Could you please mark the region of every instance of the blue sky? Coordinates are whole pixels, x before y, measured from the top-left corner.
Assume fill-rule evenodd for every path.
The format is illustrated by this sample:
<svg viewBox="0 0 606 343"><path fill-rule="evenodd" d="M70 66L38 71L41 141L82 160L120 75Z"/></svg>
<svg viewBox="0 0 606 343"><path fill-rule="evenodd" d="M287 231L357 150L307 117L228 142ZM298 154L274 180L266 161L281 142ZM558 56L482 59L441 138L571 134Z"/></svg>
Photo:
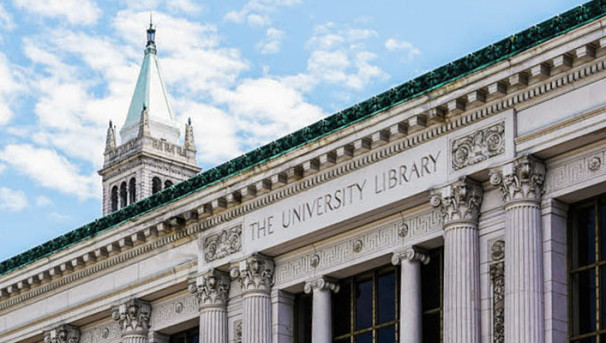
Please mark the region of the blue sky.
<svg viewBox="0 0 606 343"><path fill-rule="evenodd" d="M202 1L188 0L0 0L0 261L98 218L101 212L101 183L96 171L102 166L105 129L110 118L120 127L124 121L142 58L150 10L157 28L158 55L177 121L182 125L191 116L194 125L199 164L206 169L423 73L571 8L584 2L559 0L459 1L429 1L383 0L379 1L259 0Z"/></svg>

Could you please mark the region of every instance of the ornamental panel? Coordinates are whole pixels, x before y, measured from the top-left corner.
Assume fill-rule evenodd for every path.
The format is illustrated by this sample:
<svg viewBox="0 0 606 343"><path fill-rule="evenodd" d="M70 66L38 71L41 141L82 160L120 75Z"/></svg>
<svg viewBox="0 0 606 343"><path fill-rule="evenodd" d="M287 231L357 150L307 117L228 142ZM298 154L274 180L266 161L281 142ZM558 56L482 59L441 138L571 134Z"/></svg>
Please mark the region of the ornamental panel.
<svg viewBox="0 0 606 343"><path fill-rule="evenodd" d="M484 161L495 156L505 153L505 122L501 121L490 126L472 132L464 136L451 141L451 154L452 166L455 171Z"/></svg>
<svg viewBox="0 0 606 343"><path fill-rule="evenodd" d="M220 259L240 251L242 246L242 238L241 240L242 228L241 224L227 229L224 229L217 233L209 235L203 239L204 258L206 262L211 262L215 260Z"/></svg>

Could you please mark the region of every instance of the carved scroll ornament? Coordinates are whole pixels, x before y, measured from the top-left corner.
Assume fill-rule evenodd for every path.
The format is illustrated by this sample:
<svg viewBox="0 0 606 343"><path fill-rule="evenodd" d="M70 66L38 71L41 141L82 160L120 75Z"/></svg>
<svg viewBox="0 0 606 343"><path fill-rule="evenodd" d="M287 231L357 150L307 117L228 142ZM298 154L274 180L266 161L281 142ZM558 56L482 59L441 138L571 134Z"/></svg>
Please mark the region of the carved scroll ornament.
<svg viewBox="0 0 606 343"><path fill-rule="evenodd" d="M505 122L500 122L486 128L475 131L467 135L454 140L453 139L451 148L452 156L452 166L455 171L481 162L505 152L504 136L505 130Z"/></svg>
<svg viewBox="0 0 606 343"><path fill-rule="evenodd" d="M203 248L204 250L204 256L207 263L225 257L241 250L241 239L242 229L241 225L238 225L209 236L204 238Z"/></svg>

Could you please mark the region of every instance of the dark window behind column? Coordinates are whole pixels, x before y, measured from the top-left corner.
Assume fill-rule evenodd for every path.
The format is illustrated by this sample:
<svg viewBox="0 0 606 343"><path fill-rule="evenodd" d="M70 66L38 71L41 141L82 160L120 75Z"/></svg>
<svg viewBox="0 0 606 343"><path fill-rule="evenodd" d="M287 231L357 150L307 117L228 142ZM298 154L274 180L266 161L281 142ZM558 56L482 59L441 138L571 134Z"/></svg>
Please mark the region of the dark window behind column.
<svg viewBox="0 0 606 343"><path fill-rule="evenodd" d="M296 343L312 343L311 331L312 319L312 296L313 295L309 294L300 293L295 296L294 308L295 332L294 334Z"/></svg>
<svg viewBox="0 0 606 343"><path fill-rule="evenodd" d="M191 329L174 334L170 336L169 343L199 343L199 327L196 327Z"/></svg>
<svg viewBox="0 0 606 343"><path fill-rule="evenodd" d="M570 222L569 229L569 290L570 342L587 342L606 343L606 207L606 197L601 197L580 203L571 207L569 218Z"/></svg>
<svg viewBox="0 0 606 343"><path fill-rule="evenodd" d="M442 248L429 251L430 261L427 265L423 265L421 269L422 289L423 332L423 342L427 343L442 342L442 299L443 290L442 286L443 272L443 259Z"/></svg>

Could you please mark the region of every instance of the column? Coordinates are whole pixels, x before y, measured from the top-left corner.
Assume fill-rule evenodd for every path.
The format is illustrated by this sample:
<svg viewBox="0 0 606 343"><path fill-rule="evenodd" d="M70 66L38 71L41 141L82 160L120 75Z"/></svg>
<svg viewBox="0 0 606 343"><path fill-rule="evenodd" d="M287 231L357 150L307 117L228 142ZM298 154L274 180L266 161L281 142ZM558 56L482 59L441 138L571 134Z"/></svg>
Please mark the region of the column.
<svg viewBox="0 0 606 343"><path fill-rule="evenodd" d="M545 167L541 162L529 156L523 156L499 168L492 170L490 180L492 184L501 188L504 197L505 225L505 342L544 342L543 279L542 242L541 210L540 205L545 173Z"/></svg>
<svg viewBox="0 0 606 343"><path fill-rule="evenodd" d="M229 290L231 281L228 273L212 269L198 276L195 281L190 282L188 289L191 293L195 294L198 300L200 317L199 328L201 343L228 343L228 335L227 304L229 297Z"/></svg>
<svg viewBox="0 0 606 343"><path fill-rule="evenodd" d="M444 300L443 339L445 343L453 342L480 343L480 289L478 220L482 198L482 189L479 184L467 178L463 178L433 193L431 197L431 204L441 209L443 219L444 239L444 286L443 296Z"/></svg>
<svg viewBox="0 0 606 343"><path fill-rule="evenodd" d="M273 284L274 265L273 260L260 254L255 254L241 262L231 270L231 276L239 280L241 285L242 293L243 318L242 321L242 343L267 343L272 341L272 334L271 330L272 320L270 291Z"/></svg>
<svg viewBox="0 0 606 343"><path fill-rule="evenodd" d="M65 325L60 325L50 330L43 333L44 343L79 343L80 339L80 331L78 327L64 324Z"/></svg>
<svg viewBox="0 0 606 343"><path fill-rule="evenodd" d="M427 264L430 260L429 256L422 249L415 247L411 247L395 253L392 258L393 265L401 265L400 298L400 343L422 343L422 296L421 291L422 287L421 280L421 264Z"/></svg>
<svg viewBox="0 0 606 343"><path fill-rule="evenodd" d="M148 336L150 325L151 309L151 305L147 302L137 299L133 299L112 308L112 318L117 321L118 321L121 333L122 343L148 343Z"/></svg>
<svg viewBox="0 0 606 343"><path fill-rule="evenodd" d="M327 277L320 277L307 282L304 287L304 292L307 294L313 293L312 298L313 303L312 308L312 343L328 343L332 342L332 305L331 292L338 292L339 288L338 281L332 279Z"/></svg>

